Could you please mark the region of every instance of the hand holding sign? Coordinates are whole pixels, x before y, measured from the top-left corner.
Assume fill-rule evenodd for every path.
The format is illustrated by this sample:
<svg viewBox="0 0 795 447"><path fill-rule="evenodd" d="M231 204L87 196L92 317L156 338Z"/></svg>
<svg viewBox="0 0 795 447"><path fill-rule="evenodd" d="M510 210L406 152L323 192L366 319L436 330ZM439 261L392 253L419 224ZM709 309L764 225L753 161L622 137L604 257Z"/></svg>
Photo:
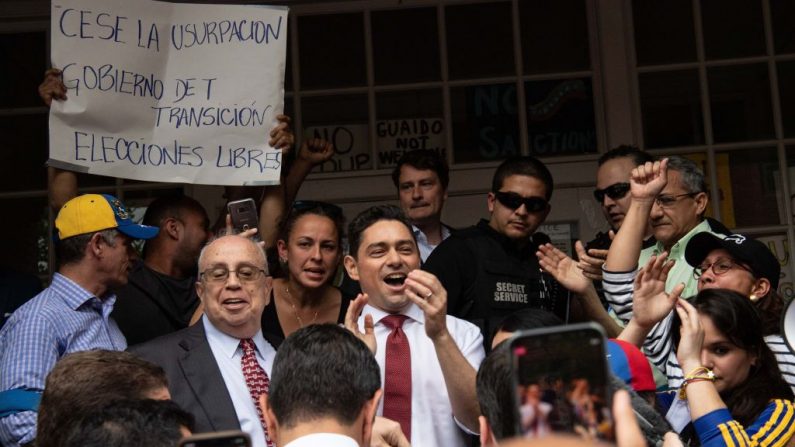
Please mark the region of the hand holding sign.
<svg viewBox="0 0 795 447"><path fill-rule="evenodd" d="M52 103L50 126L50 165L77 171L142 180L231 185L278 183L281 167L281 150L293 145L293 134L276 121L283 107L283 88L286 48L287 7L175 4L143 0L55 0L52 4L52 63L61 69L62 83L55 82L56 71L49 72L39 91L45 103L69 96L70 101ZM275 124L277 130L270 135L272 148L261 137Z"/></svg>

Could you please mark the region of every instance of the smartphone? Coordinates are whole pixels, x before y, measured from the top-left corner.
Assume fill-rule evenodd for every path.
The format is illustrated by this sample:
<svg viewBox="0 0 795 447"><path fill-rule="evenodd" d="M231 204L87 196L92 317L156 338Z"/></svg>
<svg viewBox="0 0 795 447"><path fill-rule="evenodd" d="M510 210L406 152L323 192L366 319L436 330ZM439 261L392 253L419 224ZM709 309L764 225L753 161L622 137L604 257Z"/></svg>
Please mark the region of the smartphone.
<svg viewBox="0 0 795 447"><path fill-rule="evenodd" d="M258 213L256 205L252 198L245 199L229 202L227 206L233 226L237 231L242 232L252 228L258 228Z"/></svg>
<svg viewBox="0 0 795 447"><path fill-rule="evenodd" d="M189 436L180 440L178 447L251 447L251 442L250 437L245 432L232 430L230 431L225 431L205 433Z"/></svg>
<svg viewBox="0 0 795 447"><path fill-rule="evenodd" d="M527 438L541 437L552 432L563 432L581 435L588 439L614 440L614 435L608 369L605 347L605 334L597 324L584 323L519 332L510 341L515 392L514 397L515 419L518 433Z"/></svg>

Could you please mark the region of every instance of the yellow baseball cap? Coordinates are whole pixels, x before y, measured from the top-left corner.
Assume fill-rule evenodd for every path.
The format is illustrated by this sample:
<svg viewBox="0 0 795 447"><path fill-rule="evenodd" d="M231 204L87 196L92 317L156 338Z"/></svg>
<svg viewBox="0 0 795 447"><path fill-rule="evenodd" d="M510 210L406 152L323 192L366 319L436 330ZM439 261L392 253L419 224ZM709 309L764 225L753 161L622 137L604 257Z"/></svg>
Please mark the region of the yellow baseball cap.
<svg viewBox="0 0 795 447"><path fill-rule="evenodd" d="M151 239L159 233L159 227L136 224L131 218L123 204L116 198L110 195L100 194L86 194L74 198L64 204L55 220L55 225L58 232L58 239L61 240L78 235L90 233L108 229L116 229L122 233L134 239Z"/></svg>

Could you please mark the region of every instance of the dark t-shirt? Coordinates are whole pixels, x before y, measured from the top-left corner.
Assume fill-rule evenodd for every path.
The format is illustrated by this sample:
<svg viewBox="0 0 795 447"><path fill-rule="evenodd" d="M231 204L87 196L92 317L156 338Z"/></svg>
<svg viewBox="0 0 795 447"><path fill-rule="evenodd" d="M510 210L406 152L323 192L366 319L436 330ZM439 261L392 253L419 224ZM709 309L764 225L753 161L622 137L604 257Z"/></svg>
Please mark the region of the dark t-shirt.
<svg viewBox="0 0 795 447"><path fill-rule="evenodd" d="M199 300L195 290L196 277L180 279L161 274L149 268L142 262L138 262L134 266L129 276L128 284L117 291L117 300L111 315L117 323L130 346L148 341L157 337L168 334L187 327L194 312L199 304Z"/></svg>
<svg viewBox="0 0 795 447"><path fill-rule="evenodd" d="M284 340L285 335L280 325L275 303L273 290L271 290L271 295L269 303L263 311L261 321L263 334L266 339L271 343L273 347L277 349ZM341 298L340 309L337 322L339 324L343 324L350 302L344 295Z"/></svg>
<svg viewBox="0 0 795 447"><path fill-rule="evenodd" d="M567 308L566 291L549 275L541 272L536 254L537 246L531 240L522 246L490 227L488 221L482 220L475 226L458 231L440 244L431 254L422 268L436 275L448 293L448 313L478 325L483 332L485 346L490 347L493 330L504 317L518 310L526 308L539 308L555 313L562 319L566 320Z"/></svg>

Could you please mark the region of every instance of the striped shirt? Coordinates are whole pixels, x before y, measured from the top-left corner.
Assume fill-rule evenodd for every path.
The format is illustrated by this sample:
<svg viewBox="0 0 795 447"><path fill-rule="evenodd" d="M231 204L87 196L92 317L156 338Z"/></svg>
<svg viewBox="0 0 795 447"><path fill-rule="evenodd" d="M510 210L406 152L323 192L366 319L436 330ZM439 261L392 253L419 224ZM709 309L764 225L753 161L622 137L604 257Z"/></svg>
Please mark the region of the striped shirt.
<svg viewBox="0 0 795 447"><path fill-rule="evenodd" d="M58 359L69 353L96 349L115 350L124 350L127 345L124 337L114 321L109 316L116 298L114 294L108 294L104 300L99 299L63 275L56 273L50 286L17 310L0 331L0 391L21 388L43 391L46 377ZM15 446L33 441L35 437L37 413L26 410L0 419L0 443L4 446Z"/></svg>
<svg viewBox="0 0 795 447"><path fill-rule="evenodd" d="M703 447L721 447L725 446L748 447L758 446L781 447L786 446L795 433L795 408L791 401L779 399L775 399L769 403L756 420L748 427L744 427L733 419L728 409L724 408L713 411L699 418L692 423Z"/></svg>
<svg viewBox="0 0 795 447"><path fill-rule="evenodd" d="M675 389L680 387L684 378L676 356L671 335L673 311L661 321L654 326L647 336L643 346L643 351L652 363L656 366L667 376L669 387ZM620 273L603 270L603 280L606 299L614 309L618 317L626 324L632 316L632 303L634 280L637 274L637 270L627 273ZM795 356L783 339L780 335L770 335L765 337L765 341L775 356L783 378L790 386L795 394Z"/></svg>

